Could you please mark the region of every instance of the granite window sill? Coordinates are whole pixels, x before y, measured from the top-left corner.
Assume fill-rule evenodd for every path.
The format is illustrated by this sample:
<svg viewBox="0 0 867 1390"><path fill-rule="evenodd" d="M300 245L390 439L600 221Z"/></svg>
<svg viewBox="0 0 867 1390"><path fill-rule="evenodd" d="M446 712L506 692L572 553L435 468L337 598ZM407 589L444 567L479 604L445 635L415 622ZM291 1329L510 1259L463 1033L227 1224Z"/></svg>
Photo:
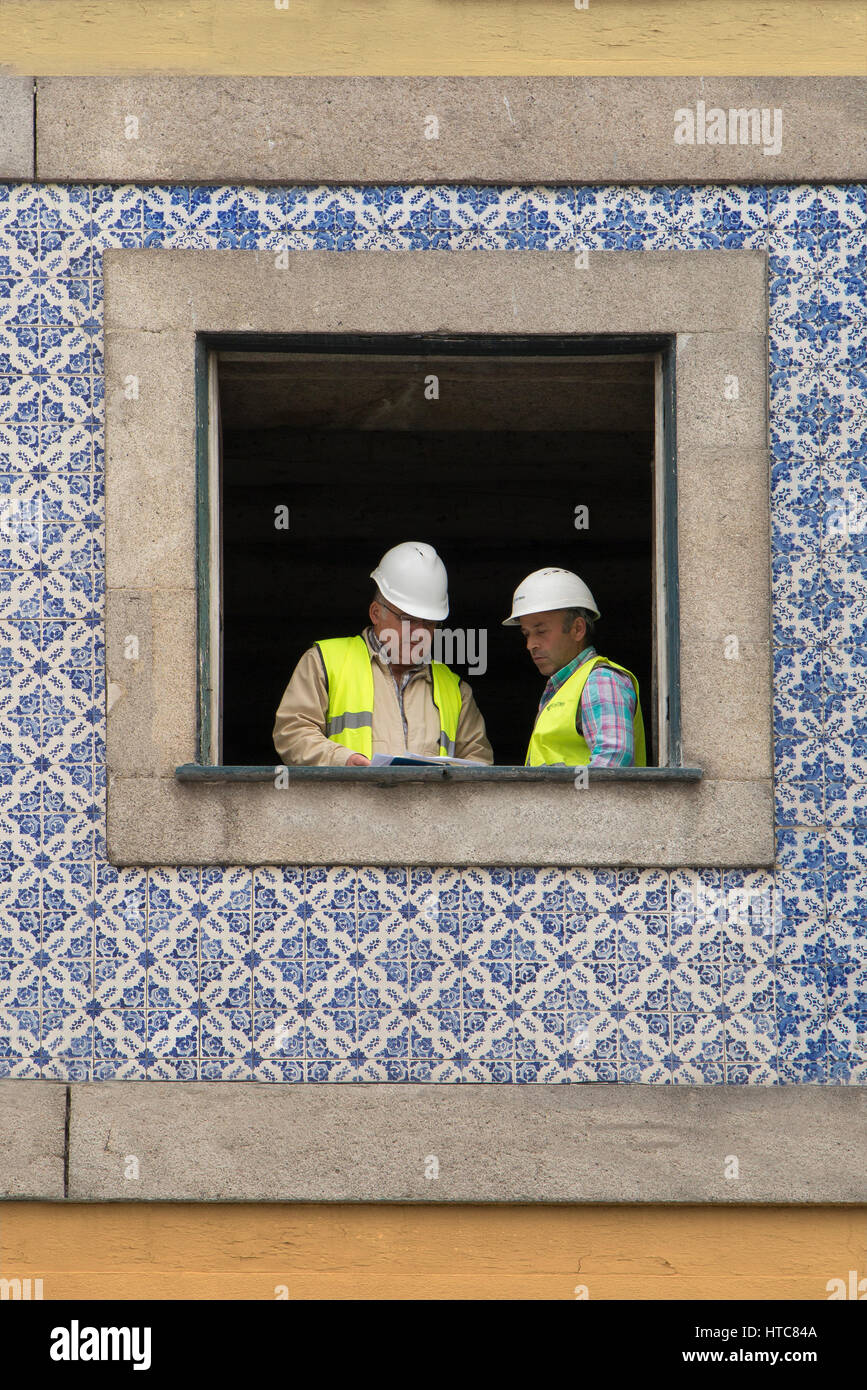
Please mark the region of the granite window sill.
<svg viewBox="0 0 867 1390"><path fill-rule="evenodd" d="M441 781L542 782L573 782L580 768L563 766L526 767L522 766L495 766L463 767L430 765L389 767L301 766L209 766L190 763L175 768L175 779L189 783L273 783L277 772L285 770L290 782L328 782L345 781L383 785L411 782ZM700 767L675 767L587 768L588 782L668 782L699 781L703 775Z"/></svg>

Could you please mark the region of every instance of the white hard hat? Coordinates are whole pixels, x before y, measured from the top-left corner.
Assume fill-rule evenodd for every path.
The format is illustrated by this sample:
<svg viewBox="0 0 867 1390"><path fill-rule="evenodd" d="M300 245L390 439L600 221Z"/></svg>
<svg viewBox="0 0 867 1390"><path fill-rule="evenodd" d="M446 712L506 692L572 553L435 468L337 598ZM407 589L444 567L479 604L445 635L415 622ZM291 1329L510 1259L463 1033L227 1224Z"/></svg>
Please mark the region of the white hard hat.
<svg viewBox="0 0 867 1390"><path fill-rule="evenodd" d="M384 599L393 604L408 615L432 621L440 621L448 615L449 609L446 568L435 550L430 544L412 541L401 543L387 551L371 575Z"/></svg>
<svg viewBox="0 0 867 1390"><path fill-rule="evenodd" d="M573 572L559 568L544 568L536 571L527 576L514 592L511 615L501 625L519 625L521 618L531 614L569 608L583 608L589 610L596 620L600 617L592 594L584 582Z"/></svg>

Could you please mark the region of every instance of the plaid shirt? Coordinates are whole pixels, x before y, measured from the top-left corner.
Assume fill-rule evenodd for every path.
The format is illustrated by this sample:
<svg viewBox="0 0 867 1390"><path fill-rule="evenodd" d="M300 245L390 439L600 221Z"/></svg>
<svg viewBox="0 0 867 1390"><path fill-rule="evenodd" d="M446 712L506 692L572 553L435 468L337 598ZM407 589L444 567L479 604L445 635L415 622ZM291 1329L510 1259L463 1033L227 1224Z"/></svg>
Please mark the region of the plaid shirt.
<svg viewBox="0 0 867 1390"><path fill-rule="evenodd" d="M629 677L611 668L597 667L588 676L583 689L580 705L576 710L576 729L585 739L591 751L591 766L632 766L634 759L634 741L633 718L636 707L634 687ZM574 673L577 667L598 654L591 645L550 678L543 693L539 706L540 713L554 694Z"/></svg>
<svg viewBox="0 0 867 1390"><path fill-rule="evenodd" d="M405 710L404 699L404 692L409 682L418 677L425 674L428 669L426 665L420 665L405 671L399 683L385 650L385 643L380 641L371 625L365 629L363 634L378 657L389 670L396 690L403 728L405 741L408 737L408 723Z"/></svg>

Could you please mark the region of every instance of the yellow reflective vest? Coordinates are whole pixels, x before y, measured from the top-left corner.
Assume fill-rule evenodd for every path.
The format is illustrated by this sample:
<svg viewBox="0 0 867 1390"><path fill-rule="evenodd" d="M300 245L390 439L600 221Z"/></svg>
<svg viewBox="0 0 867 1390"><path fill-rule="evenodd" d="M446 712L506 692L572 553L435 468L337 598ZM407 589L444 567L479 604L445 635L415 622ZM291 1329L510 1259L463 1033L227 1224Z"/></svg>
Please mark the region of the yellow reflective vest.
<svg viewBox="0 0 867 1390"><path fill-rule="evenodd" d="M372 732L374 691L370 652L363 636L328 639L315 642L322 655L327 677L328 693L325 732L327 738L369 758L372 754ZM431 662L433 700L440 717L439 756L454 756L458 724L462 705L459 677L443 663Z"/></svg>
<svg viewBox="0 0 867 1390"><path fill-rule="evenodd" d="M591 671L598 665L608 666L629 676L635 690L636 708L633 717L634 751L633 766L646 766L645 734L636 678L628 669L602 656L597 656L579 665L573 673L554 694L537 717L528 748L525 765L532 766L561 763L569 766L590 764L591 748L576 727L576 719L585 683Z"/></svg>

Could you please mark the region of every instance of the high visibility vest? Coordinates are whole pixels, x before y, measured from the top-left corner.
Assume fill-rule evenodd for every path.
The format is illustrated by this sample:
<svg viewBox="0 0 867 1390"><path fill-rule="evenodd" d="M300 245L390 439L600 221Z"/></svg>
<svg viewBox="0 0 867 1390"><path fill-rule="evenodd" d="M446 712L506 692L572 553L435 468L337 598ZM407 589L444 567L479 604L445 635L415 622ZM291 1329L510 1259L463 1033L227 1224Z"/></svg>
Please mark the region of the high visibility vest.
<svg viewBox="0 0 867 1390"><path fill-rule="evenodd" d="M328 689L325 734L332 741L370 758L372 754L372 731L374 691L370 652L363 635L345 638L325 639L316 643L322 655L327 675ZM462 704L459 677L443 663L431 662L433 699L440 716L439 756L454 756L458 723Z"/></svg>
<svg viewBox="0 0 867 1390"><path fill-rule="evenodd" d="M624 667L599 655L577 666L575 671L554 694L538 715L529 744L525 764L531 766L560 763L570 766L590 763L591 749L576 727L576 718L585 684L590 673L597 665L609 666L629 676L635 690L636 708L633 717L634 751L633 766L646 766L645 736L636 677Z"/></svg>

